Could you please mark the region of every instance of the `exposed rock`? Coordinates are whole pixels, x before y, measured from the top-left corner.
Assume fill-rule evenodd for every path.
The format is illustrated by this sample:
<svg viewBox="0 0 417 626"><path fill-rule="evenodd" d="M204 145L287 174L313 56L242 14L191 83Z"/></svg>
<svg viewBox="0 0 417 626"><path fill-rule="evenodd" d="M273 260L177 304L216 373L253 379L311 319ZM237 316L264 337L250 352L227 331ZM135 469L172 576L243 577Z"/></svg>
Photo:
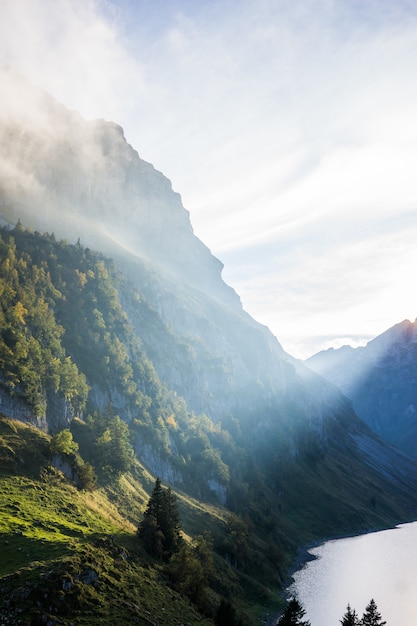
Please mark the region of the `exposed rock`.
<svg viewBox="0 0 417 626"><path fill-rule="evenodd" d="M170 462L164 460L151 444L140 442L135 445L135 452L148 469L156 476L159 476L162 481L170 485L181 485L184 481L181 472L175 469Z"/></svg>
<svg viewBox="0 0 417 626"><path fill-rule="evenodd" d="M81 236L83 244L97 248L112 255L126 249L133 255L147 259L198 288L216 297L237 309L241 306L237 294L221 280L222 264L193 233L188 212L183 207L179 194L173 191L170 181L150 164L142 160L137 153L127 142L120 126L103 120L86 122L78 114L68 110L42 91L21 78L12 70L0 65L0 82L2 86L2 106L0 112L0 195L1 216L6 222L17 223L16 208L23 224L40 231L52 231L59 237L74 242Z"/></svg>
<svg viewBox="0 0 417 626"><path fill-rule="evenodd" d="M26 422L43 429L46 429L46 418L39 418L34 414L23 400L15 396L11 396L8 394L0 387L0 414L10 418Z"/></svg>

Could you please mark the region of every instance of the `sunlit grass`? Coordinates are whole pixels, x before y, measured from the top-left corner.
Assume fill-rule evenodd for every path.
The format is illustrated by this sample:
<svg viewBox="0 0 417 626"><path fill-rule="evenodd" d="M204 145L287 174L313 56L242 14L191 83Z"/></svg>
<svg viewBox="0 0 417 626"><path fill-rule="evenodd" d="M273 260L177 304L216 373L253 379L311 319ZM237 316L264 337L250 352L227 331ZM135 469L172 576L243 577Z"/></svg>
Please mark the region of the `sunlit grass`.
<svg viewBox="0 0 417 626"><path fill-rule="evenodd" d="M2 558L0 562L0 576L10 573L16 569L33 561L46 561L53 557L72 553L74 548L74 540L82 541L103 534L117 535L126 530L126 524L116 523L115 516L106 515L106 510L101 511L98 505L94 508L87 505L88 498L83 494L78 493L71 485L63 484L58 477L41 483L25 476L2 476L0 482L0 541L2 549Z"/></svg>
<svg viewBox="0 0 417 626"><path fill-rule="evenodd" d="M106 626L131 623L142 625L157 623L161 626L197 622L205 626L210 626L214 622L203 617L187 599L180 596L171 586L163 573L162 565L156 562L144 552L136 536L137 525L125 517L123 509L133 502L131 519L137 519L148 496L141 483L131 476L115 481L109 491L110 501L104 487L91 492L80 492L58 472L46 464L42 469L41 459L45 463L45 446L49 440L48 435L21 423L0 419L0 534L0 584L3 598L16 597L12 603L1 606L2 614L6 611L10 624L24 619L41 622L42 616L58 613L65 624L70 622L76 626ZM93 582L84 580L93 575ZM19 589L27 591L20 595Z"/></svg>

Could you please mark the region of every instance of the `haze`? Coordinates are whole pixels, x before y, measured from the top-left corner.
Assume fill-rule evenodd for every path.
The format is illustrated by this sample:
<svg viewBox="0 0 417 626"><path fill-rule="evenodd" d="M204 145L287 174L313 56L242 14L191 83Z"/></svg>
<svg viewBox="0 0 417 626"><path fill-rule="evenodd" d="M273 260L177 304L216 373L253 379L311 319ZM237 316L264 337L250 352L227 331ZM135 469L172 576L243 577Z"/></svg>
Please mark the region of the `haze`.
<svg viewBox="0 0 417 626"><path fill-rule="evenodd" d="M330 345L360 344L405 318L414 319L417 314L413 284L417 261L417 186L414 166L417 160L417 81L414 73L417 56L417 7L413 1L302 0L290 3L280 0L190 2L186 0L153 2L147 1L2 0L0 11L0 57L30 77L70 108L77 110L86 118L108 118L122 125L128 140L144 158L169 177L190 213L195 232L225 264L224 278L240 294L246 310L273 331L288 352L301 358Z"/></svg>

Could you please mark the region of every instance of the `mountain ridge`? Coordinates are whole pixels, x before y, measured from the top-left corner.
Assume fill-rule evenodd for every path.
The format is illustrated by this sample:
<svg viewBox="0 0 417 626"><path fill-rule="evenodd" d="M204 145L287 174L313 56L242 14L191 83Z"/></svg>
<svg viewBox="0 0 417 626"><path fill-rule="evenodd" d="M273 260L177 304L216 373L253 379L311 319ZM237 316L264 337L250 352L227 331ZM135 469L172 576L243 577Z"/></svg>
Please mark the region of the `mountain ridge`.
<svg viewBox="0 0 417 626"><path fill-rule="evenodd" d="M110 255L124 250L157 264L170 274L178 274L197 288L207 291L235 308L241 308L240 300L232 288L226 285L221 278L222 264L193 233L188 212L184 208L179 194L173 191L171 182L152 165L143 160L125 139L123 129L115 123L102 120L85 122L79 114L69 111L45 93L18 76L12 69L0 67L0 76L6 97L0 110L0 122L2 149L0 156L0 212L6 221L16 224L16 206L20 218L25 225L41 232L52 231L60 238L67 238L74 243L80 237L84 245L100 249ZM22 103L15 111L15 103L21 100L22 91L26 99L27 107L22 110ZM57 199L61 208L57 214Z"/></svg>
<svg viewBox="0 0 417 626"><path fill-rule="evenodd" d="M402 320L369 342L363 347L356 348L344 347L336 350L332 349L318 353L305 361L309 367L339 387L346 396L350 398L357 414L382 438L413 457L417 457L417 321Z"/></svg>

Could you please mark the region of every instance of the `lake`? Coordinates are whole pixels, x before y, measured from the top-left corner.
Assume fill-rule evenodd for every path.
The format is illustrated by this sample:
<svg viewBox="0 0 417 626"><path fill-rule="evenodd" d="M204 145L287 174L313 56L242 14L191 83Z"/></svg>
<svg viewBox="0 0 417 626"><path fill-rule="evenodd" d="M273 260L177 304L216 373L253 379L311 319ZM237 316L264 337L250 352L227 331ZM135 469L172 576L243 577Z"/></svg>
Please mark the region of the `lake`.
<svg viewBox="0 0 417 626"><path fill-rule="evenodd" d="M295 595L302 604L306 611L305 619L309 619L312 626L339 626L348 603L353 607L361 618L370 599L374 598L382 618L387 622L387 626L417 626L417 521L392 529L328 542L309 551L316 559L307 563L303 568L294 574L294 582L288 590L291 595Z"/></svg>

